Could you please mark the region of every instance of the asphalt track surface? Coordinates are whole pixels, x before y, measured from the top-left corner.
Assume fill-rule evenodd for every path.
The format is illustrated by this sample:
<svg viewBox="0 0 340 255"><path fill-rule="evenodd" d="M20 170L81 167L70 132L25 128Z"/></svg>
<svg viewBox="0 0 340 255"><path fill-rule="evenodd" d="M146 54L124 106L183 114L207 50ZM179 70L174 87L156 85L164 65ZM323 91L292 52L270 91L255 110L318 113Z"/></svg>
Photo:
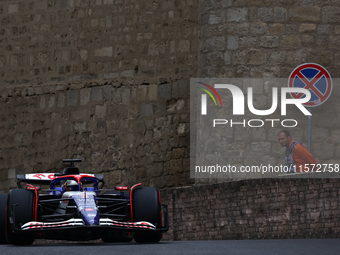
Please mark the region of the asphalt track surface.
<svg viewBox="0 0 340 255"><path fill-rule="evenodd" d="M48 255L61 254L66 255L70 254L74 255L97 254L149 254L155 255L159 254L172 255L174 254L197 255L221 254L226 255L280 255L333 255L340 254L340 239L283 239L279 240L232 240L210 241L166 241L155 244L138 244L134 242L128 243L116 243L112 244L98 243L76 243L72 244L68 243L48 244L38 244L26 246L0 245L0 255L35 255L39 254Z"/></svg>

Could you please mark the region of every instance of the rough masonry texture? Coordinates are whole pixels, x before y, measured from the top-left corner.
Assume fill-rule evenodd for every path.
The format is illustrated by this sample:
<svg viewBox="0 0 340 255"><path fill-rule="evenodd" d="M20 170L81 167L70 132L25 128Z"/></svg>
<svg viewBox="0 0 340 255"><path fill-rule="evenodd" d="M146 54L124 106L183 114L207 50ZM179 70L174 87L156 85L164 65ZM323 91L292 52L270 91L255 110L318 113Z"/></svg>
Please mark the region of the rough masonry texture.
<svg viewBox="0 0 340 255"><path fill-rule="evenodd" d="M16 174L35 172L60 172L63 168L61 160L65 158L80 158L84 160L80 166L83 172L103 173L109 184L133 184L138 180L149 186L165 187L191 183L188 173L189 139L189 78L197 75L197 24L198 10L196 1L162 1L156 2L131 0L64 0L52 1L9 1L0 4L1 35L0 74L0 120L0 154L0 191L7 191L15 186Z"/></svg>
<svg viewBox="0 0 340 255"><path fill-rule="evenodd" d="M189 78L194 77L287 77L296 66L306 62L315 62L325 66L334 78L339 77L340 0L240 0L205 1L189 0L150 1L126 0L66 0L26 1L13 0L0 3L0 145L0 193L15 187L16 174L39 172L58 172L62 170L61 159L66 158L82 158L81 171L91 173L103 173L109 186L142 182L147 186L162 188L193 184L193 180L189 178ZM171 229L164 239L282 238L287 237L338 237L338 180L275 180L269 179L162 190L162 196L171 206ZM315 145L313 152L320 162L327 163L340 156L340 141L339 104L335 100L327 102L315 110L313 138ZM231 150L247 150L247 164L254 164L254 160L284 152L275 139L277 128L270 130L239 130L231 135L240 147L229 146ZM293 137L305 141L306 137L306 123L302 124ZM261 107L268 107L268 100L264 98ZM335 88L333 97L339 96L339 89ZM261 150L262 143L268 150Z"/></svg>
<svg viewBox="0 0 340 255"><path fill-rule="evenodd" d="M336 179L264 179L260 180L248 180L236 182L202 185L177 189L175 188L163 190L161 194L164 201L169 204L170 222L170 231L163 235L163 240L208 240L241 239L312 238L336 238L340 237L339 211L340 207L339 194L340 182Z"/></svg>
<svg viewBox="0 0 340 255"><path fill-rule="evenodd" d="M291 72L298 66L304 63L317 63L324 66L334 79L340 76L339 62L340 22L339 24L340 6L340 1L271 0L259 1L242 0L236 1L229 0L219 1L199 1L200 10L198 19L199 35L198 76L202 78L224 77L239 78L288 78ZM279 106L273 115L267 116L258 116L250 114L247 110L244 117L239 117L225 114L227 119L233 117L235 121L254 119L296 119L299 124L294 128L284 128L278 121L273 127L266 125L262 128L233 128L219 127L224 143L220 145L231 165L255 165L266 164L279 165L284 163L284 150L277 141L277 133L283 129L288 129L291 133L293 139L302 141L307 145L307 117L295 108L289 106L287 116L281 116ZM312 109L312 153L320 163L339 163L340 135L339 109L338 98L340 92L337 81L330 97L325 103ZM253 84L254 104L255 109L270 109L272 101L272 88L276 84ZM245 94L246 88L241 88Z"/></svg>

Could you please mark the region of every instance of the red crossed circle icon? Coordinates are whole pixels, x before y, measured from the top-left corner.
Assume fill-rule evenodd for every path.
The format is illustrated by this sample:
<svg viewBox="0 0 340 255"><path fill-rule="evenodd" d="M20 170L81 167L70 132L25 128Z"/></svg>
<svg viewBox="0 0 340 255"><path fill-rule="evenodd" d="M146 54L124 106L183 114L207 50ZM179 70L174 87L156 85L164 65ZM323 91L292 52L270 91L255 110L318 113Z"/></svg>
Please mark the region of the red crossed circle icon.
<svg viewBox="0 0 340 255"><path fill-rule="evenodd" d="M322 66L318 64L312 63L305 63L295 68L292 72L289 77L288 83L288 87L297 88L302 88L307 89L311 93L311 97L310 101L303 104L309 107L314 107L320 105L326 101L329 97L332 91L333 86L331 77L328 71ZM296 99L304 97L304 93L291 93L291 96Z"/></svg>

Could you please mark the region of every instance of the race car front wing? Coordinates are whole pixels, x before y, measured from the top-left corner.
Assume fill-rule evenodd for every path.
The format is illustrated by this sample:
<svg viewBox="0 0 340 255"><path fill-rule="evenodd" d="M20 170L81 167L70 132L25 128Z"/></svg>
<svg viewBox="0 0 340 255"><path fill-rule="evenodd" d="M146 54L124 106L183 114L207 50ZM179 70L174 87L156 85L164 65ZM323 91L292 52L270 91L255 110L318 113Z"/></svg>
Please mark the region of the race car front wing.
<svg viewBox="0 0 340 255"><path fill-rule="evenodd" d="M74 218L66 221L56 222L40 222L32 221L25 224L20 228L23 230L39 229L52 228L59 228L75 226L86 226L83 220ZM126 228L131 230L135 228L140 229L145 229L156 230L156 226L148 222L121 222L112 220L108 218L104 219L100 219L100 225L98 226L113 226ZM89 225L92 226L97 226L95 225Z"/></svg>
<svg viewBox="0 0 340 255"><path fill-rule="evenodd" d="M85 228L89 229L91 228L94 230L100 228L105 228L121 230L134 231L145 231L164 232L168 231L169 227L168 208L167 204L161 204L164 208L164 226L156 226L151 223L146 221L132 222L128 222L116 221L109 218L104 218L99 220L99 225L86 225L82 218L73 218L68 220L55 222L45 222L31 221L26 223L22 225L20 229L15 228L15 231L25 231L31 232L40 231L38 232L53 230L53 231L60 230L74 229L78 228L80 229ZM15 221L13 225L15 226Z"/></svg>

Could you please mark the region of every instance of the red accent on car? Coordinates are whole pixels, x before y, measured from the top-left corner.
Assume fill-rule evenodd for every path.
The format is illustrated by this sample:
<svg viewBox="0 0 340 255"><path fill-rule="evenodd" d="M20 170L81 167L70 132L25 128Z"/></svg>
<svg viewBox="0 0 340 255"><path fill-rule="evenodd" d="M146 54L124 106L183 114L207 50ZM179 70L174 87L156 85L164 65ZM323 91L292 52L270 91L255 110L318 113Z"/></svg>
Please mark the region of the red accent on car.
<svg viewBox="0 0 340 255"><path fill-rule="evenodd" d="M38 188L33 186L34 185L28 184L26 184L26 189L31 190L33 190L35 193L35 198L33 204L33 212L34 220L37 221L37 210L38 198L38 194L39 186Z"/></svg>
<svg viewBox="0 0 340 255"><path fill-rule="evenodd" d="M84 177L89 177L93 178L94 177L89 175L83 174L79 175L64 175L61 177L56 177L55 179L61 178L65 178L65 179L69 177L75 178L78 183L80 183L80 180Z"/></svg>
<svg viewBox="0 0 340 255"><path fill-rule="evenodd" d="M127 191L128 190L128 186L116 186L115 189L119 191Z"/></svg>
<svg viewBox="0 0 340 255"><path fill-rule="evenodd" d="M48 178L52 180L56 178L54 175L55 174L51 174L47 176L49 177Z"/></svg>
<svg viewBox="0 0 340 255"><path fill-rule="evenodd" d="M133 211L132 196L132 192L134 188L140 185L142 185L142 183L138 183L138 184L133 185L130 190L130 202L131 216L131 220L133 223Z"/></svg>
<svg viewBox="0 0 340 255"><path fill-rule="evenodd" d="M41 178L46 176L43 174L36 174L34 175L33 176L33 177L37 177L39 179L43 179Z"/></svg>
<svg viewBox="0 0 340 255"><path fill-rule="evenodd" d="M40 189L40 187L39 186L35 186L35 187L31 185L27 184L26 183L26 188L27 190L31 190L35 191L35 190L39 191Z"/></svg>

